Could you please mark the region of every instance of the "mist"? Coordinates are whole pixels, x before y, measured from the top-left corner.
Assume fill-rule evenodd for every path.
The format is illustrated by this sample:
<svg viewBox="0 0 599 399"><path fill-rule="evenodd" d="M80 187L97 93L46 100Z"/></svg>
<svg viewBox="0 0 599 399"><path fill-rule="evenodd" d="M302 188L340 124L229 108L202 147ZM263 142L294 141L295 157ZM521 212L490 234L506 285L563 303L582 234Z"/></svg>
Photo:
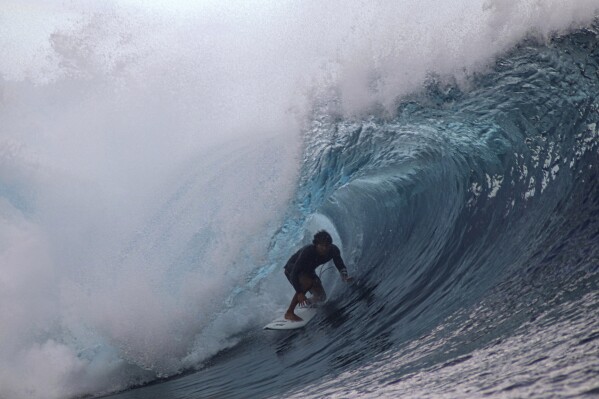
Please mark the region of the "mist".
<svg viewBox="0 0 599 399"><path fill-rule="evenodd" d="M502 54L525 37L547 40L551 35L589 24L599 5L599 1L428 1L370 2L364 1L220 3L216 2L89 2L5 1L0 9L0 251L0 398L55 398L114 391L193 367L236 340L229 338L268 316L290 298L278 279L267 278L265 291L250 292L252 299L241 308L222 305L234 289L244 286L248 275L269 260L268 244L291 208L301 164L303 127L315 102L335 102L344 117L359 117L380 108L391 114L400 98L420 89L430 74L467 86L471 74L484 71ZM253 305L266 315L246 316Z"/></svg>

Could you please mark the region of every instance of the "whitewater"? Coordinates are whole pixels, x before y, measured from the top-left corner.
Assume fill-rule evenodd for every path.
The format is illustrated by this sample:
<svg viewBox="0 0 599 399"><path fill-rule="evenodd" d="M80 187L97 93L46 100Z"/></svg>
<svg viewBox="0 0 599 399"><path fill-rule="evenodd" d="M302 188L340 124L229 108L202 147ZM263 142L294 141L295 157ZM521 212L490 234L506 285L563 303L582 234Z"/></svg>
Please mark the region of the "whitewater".
<svg viewBox="0 0 599 399"><path fill-rule="evenodd" d="M599 1L479 1L175 2L152 1L62 2L5 0L0 6L0 354L0 399L105 397L118 398L322 398L591 397L599 394L599 99ZM321 228L330 232L356 282L344 285L333 267L322 267L322 277L329 299L308 327L292 332L262 331L262 326L284 312L294 292L281 272L286 260Z"/></svg>

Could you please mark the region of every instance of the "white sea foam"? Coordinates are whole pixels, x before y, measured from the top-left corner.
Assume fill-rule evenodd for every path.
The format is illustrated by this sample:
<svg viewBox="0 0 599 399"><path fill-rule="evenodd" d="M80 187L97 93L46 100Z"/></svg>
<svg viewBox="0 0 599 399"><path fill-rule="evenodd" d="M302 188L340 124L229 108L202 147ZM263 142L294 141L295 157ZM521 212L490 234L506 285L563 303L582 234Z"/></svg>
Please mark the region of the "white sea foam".
<svg viewBox="0 0 599 399"><path fill-rule="evenodd" d="M125 388L132 381L141 381L194 364L233 342L231 335L260 321L252 316L242 316L251 305L269 316L288 298L284 280L277 275L243 295L244 309L228 310L222 305L233 289L243 285L249 272L266 261L266 246L293 192L301 147L300 120L311 101L334 89L341 100L341 112L354 115L380 103L390 111L398 97L419 88L430 73L464 82L470 72L484 69L496 57L531 31L539 37L590 22L599 1L403 1L374 4L363 1L342 1L250 4L217 2L89 2L5 1L0 7L0 268L0 398L58 398Z"/></svg>

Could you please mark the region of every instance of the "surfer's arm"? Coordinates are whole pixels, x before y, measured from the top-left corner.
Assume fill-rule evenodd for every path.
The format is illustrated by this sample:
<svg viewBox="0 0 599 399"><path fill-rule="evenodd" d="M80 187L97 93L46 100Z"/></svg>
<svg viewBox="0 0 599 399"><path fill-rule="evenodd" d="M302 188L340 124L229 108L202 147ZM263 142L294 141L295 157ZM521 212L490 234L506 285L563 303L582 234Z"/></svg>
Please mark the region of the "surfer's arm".
<svg viewBox="0 0 599 399"><path fill-rule="evenodd" d="M295 272L297 273L292 272L290 279L295 290L296 291L297 301L302 306L307 304L307 300L305 294L305 292L299 280L299 273ZM294 271L297 269L296 265L293 269Z"/></svg>
<svg viewBox="0 0 599 399"><path fill-rule="evenodd" d="M299 275L297 274L292 273L290 278L293 286L297 294L298 293L303 293L300 282L299 281Z"/></svg>
<svg viewBox="0 0 599 399"><path fill-rule="evenodd" d="M340 250L335 246L333 249L333 261L341 276L344 281L350 281L353 279L348 275L348 271L340 254Z"/></svg>

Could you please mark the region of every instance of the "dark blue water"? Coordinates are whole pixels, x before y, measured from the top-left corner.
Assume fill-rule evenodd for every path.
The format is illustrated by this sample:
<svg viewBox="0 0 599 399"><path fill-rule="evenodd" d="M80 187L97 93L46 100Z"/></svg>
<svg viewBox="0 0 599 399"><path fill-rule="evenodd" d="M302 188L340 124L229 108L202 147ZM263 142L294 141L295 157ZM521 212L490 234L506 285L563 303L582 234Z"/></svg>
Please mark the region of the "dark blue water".
<svg viewBox="0 0 599 399"><path fill-rule="evenodd" d="M542 43L523 41L464 88L433 76L420 92L400 101L393 115L376 112L350 120L337 115L335 98L324 98L315 108L307 127L299 183L286 221L273 239L272 252L289 250L284 242L302 237L305 224L316 217L330 225L356 280L352 285L342 285L332 271L325 271L333 285L328 303L306 329L288 332L264 332L259 324L237 335L238 343L179 376L110 397L119 398L405 397L579 397L599 395L599 125L599 36L593 27ZM281 273L277 267L256 274L253 292L260 293L263 274Z"/></svg>

